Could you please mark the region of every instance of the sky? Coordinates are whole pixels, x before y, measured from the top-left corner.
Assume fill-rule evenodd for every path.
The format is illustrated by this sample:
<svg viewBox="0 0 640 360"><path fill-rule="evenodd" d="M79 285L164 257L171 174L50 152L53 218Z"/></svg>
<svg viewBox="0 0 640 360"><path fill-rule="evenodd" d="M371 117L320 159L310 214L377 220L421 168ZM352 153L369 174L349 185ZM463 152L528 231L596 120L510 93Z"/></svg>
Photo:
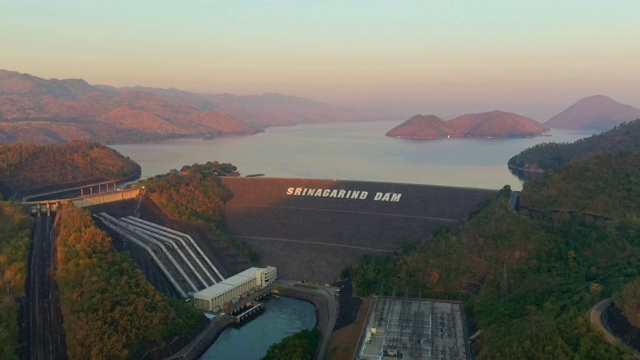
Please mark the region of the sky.
<svg viewBox="0 0 640 360"><path fill-rule="evenodd" d="M273 92L304 97L340 106L362 107L399 116L434 114L445 118L465 113L498 110L515 112L543 122L583 97L600 94L640 108L640 1L509 0L319 1L271 1L57 0L0 0L0 68L47 78L81 78L94 85L172 87L194 92L246 95Z"/></svg>

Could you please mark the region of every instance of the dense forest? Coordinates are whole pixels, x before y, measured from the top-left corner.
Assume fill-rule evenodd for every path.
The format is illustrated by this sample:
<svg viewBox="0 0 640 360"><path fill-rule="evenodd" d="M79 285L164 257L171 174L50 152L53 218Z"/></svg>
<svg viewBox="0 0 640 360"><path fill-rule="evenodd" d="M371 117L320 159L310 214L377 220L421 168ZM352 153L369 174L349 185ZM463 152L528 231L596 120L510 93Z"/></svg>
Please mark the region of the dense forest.
<svg viewBox="0 0 640 360"><path fill-rule="evenodd" d="M520 205L524 207L544 211L557 210L591 214L615 219L628 218L634 218L639 215L637 206L640 202L640 153L626 150L613 154L597 154L586 160L576 160L554 170L552 174L547 174L543 181L529 182L520 197Z"/></svg>
<svg viewBox="0 0 640 360"><path fill-rule="evenodd" d="M634 280L634 281L624 284L621 290L614 295L615 306L620 310L627 320L635 327L640 328L640 280Z"/></svg>
<svg viewBox="0 0 640 360"><path fill-rule="evenodd" d="M416 296L464 300L473 331L480 330L473 346L478 359L621 359L630 357L625 351L605 342L600 334L591 328L588 310L598 301L622 289L622 285L640 276L640 221L625 198L636 199L640 192L637 181L630 180L640 176L640 157L637 153L622 152L617 154L597 156L560 168L533 182L526 183L521 194L523 203L535 207L536 211L512 212L507 205L511 190L505 187L497 197L456 227L443 230L412 247L408 245L389 257L367 257L347 271L351 273L359 293L365 295L375 291L398 295L407 292ZM591 214L602 214L605 219Z"/></svg>
<svg viewBox="0 0 640 360"><path fill-rule="evenodd" d="M18 338L19 334L18 317L20 306L18 300L25 297L25 286L27 275L27 266L29 251L31 244L31 230L32 220L24 212L22 208L8 202L0 201L0 360L17 359L20 346Z"/></svg>
<svg viewBox="0 0 640 360"><path fill-rule="evenodd" d="M294 360L312 360L319 343L320 335L320 331L316 329L307 329L294 334L283 339L280 342L272 344L267 351L267 354L260 360L279 360L283 359Z"/></svg>
<svg viewBox="0 0 640 360"><path fill-rule="evenodd" d="M224 234L224 206L232 197L232 193L220 180L220 176L239 176L237 168L231 164L215 161L202 164L194 164L190 166L185 166L179 171L173 170L166 174L157 176L140 183L150 194L152 200L168 215L172 218L192 223L205 228L226 239L239 251L254 263L259 261L258 254L251 250L246 243L238 241L229 237Z"/></svg>
<svg viewBox="0 0 640 360"><path fill-rule="evenodd" d="M72 141L56 145L43 145L20 143L0 147L0 190L5 198L9 197L12 192L42 188L47 186L95 179L97 181L112 179L121 179L140 175L139 165L110 148L97 143L85 141Z"/></svg>
<svg viewBox="0 0 640 360"><path fill-rule="evenodd" d="M57 245L56 261L58 265L55 276L58 285L68 354L70 359L127 359L147 340L178 337L187 334L202 318L202 314L180 302L171 302L154 289L130 257L116 250L110 237L96 226L87 210L69 207L59 212L56 241Z"/></svg>
<svg viewBox="0 0 640 360"><path fill-rule="evenodd" d="M624 149L638 151L640 150L640 119L619 125L608 131L587 138L581 139L573 143L544 143L536 145L511 158L508 162L508 166L513 169L538 172L546 171L554 168L571 160L586 158L596 153L612 153Z"/></svg>

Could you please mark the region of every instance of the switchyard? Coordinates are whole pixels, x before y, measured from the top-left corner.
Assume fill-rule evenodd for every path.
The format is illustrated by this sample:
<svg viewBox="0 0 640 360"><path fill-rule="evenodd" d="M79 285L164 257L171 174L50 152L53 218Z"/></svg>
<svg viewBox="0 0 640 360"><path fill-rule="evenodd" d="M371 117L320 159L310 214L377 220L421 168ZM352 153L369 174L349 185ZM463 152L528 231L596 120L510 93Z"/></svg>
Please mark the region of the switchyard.
<svg viewBox="0 0 640 360"><path fill-rule="evenodd" d="M374 297L355 358L363 360L367 359L400 358L408 360L424 359L451 360L466 360L470 358L462 303L394 297Z"/></svg>

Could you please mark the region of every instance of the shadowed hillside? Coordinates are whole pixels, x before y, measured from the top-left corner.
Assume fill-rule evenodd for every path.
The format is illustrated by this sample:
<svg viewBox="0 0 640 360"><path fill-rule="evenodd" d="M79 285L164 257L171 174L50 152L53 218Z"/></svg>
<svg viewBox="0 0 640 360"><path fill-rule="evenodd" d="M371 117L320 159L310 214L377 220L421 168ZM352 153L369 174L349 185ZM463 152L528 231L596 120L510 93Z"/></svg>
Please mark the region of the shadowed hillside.
<svg viewBox="0 0 640 360"><path fill-rule="evenodd" d="M596 153L612 153L623 149L634 150L640 150L640 119L617 126L609 131L579 140L573 143L544 143L536 145L523 151L519 154L511 158L508 162L509 168L518 176L523 177L528 172L544 172L552 169L571 160L586 158Z"/></svg>

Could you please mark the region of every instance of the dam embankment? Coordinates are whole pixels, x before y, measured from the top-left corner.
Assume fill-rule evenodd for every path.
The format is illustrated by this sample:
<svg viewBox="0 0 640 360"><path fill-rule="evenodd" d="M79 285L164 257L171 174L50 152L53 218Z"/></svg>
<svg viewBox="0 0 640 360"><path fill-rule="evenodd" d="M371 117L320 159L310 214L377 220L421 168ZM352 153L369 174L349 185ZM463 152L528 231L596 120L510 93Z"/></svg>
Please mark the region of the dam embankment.
<svg viewBox="0 0 640 360"><path fill-rule="evenodd" d="M303 279L329 284L338 278L342 269L356 262L364 255L376 255L390 253L398 249L407 241L417 241L427 237L439 228L455 225L477 209L481 203L496 196L497 190L424 185L332 180L268 178L221 178L222 182L233 191L233 199L226 204L227 232L241 241L245 241L261 255L262 263L277 266L280 278Z"/></svg>

